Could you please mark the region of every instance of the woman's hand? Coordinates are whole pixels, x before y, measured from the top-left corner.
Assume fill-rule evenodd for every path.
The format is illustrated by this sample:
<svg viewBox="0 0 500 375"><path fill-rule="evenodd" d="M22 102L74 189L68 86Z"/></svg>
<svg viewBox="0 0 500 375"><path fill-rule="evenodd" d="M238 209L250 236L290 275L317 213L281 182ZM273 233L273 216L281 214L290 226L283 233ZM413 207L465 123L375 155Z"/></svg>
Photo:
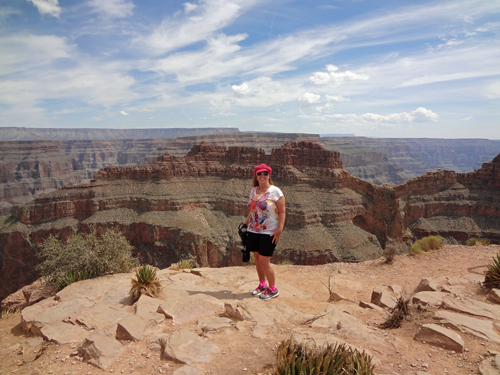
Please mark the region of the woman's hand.
<svg viewBox="0 0 500 375"><path fill-rule="evenodd" d="M280 238L281 232L282 234L282 229L278 229L273 235L271 235L273 238L272 243L277 244L278 244Z"/></svg>

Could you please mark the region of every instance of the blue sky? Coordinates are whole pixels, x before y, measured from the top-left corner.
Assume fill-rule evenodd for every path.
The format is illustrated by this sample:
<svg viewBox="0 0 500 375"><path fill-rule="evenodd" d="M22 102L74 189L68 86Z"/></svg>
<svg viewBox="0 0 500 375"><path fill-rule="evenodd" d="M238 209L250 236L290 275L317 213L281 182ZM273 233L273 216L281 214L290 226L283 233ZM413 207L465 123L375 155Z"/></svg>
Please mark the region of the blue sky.
<svg viewBox="0 0 500 375"><path fill-rule="evenodd" d="M471 1L389 1L311 0L307 1L217 0L194 1L156 0L3 0L0 4L0 126L93 128L236 127L243 131L294 132L322 134L354 134L358 136L385 137L500 138L500 0Z"/></svg>

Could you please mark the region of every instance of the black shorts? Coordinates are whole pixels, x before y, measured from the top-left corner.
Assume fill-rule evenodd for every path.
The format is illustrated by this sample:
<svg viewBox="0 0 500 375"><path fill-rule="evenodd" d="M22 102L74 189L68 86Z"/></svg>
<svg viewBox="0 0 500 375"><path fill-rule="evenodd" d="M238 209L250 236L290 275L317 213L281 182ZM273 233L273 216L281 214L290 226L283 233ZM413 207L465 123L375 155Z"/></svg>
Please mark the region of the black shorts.
<svg viewBox="0 0 500 375"><path fill-rule="evenodd" d="M276 244L272 242L274 238L270 235L266 234L261 234L250 232L248 232L247 241L246 247L248 251L254 252L258 252L259 255L271 257L273 255L276 245Z"/></svg>

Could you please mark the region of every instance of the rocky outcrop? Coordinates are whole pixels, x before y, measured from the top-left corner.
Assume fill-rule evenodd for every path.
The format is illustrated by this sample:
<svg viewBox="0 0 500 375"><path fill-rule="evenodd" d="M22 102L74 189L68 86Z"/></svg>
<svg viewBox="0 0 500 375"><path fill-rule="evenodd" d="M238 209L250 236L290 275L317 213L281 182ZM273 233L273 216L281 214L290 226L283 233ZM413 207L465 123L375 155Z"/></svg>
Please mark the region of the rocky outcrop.
<svg viewBox="0 0 500 375"><path fill-rule="evenodd" d="M0 247L3 276L0 292L5 296L37 278L32 268L36 263L34 252L36 245L52 234L65 238L77 231L88 231L91 225L101 229L115 226L127 237L143 260L161 268L185 258L191 259L199 266L217 267L241 264L241 255L238 249L239 241L235 228L247 212L246 204L254 166L263 162L273 167L272 179L284 191L287 202L286 229L281 239L275 260L289 260L297 264L315 264L339 261L358 261L378 257L387 243L413 240L427 234L438 234L453 240L461 240L471 235L488 238L495 243L500 242L500 208L498 180L499 156L479 170L466 174L447 171L436 171L393 187L387 185L377 186L350 175L343 167L339 152L325 150L319 143L308 141L293 141L269 152L251 147L226 147L202 143L194 146L185 158L162 154L156 162L139 166L102 168L89 184L60 190L37 197L32 203L15 207L13 216L0 222Z"/></svg>

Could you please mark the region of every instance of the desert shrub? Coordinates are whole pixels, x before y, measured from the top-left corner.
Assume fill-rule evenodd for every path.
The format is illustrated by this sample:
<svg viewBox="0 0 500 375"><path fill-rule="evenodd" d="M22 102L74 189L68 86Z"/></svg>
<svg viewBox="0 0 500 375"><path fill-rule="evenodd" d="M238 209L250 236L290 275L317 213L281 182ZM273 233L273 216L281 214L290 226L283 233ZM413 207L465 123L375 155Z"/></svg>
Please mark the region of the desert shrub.
<svg viewBox="0 0 500 375"><path fill-rule="evenodd" d="M382 255L385 259L384 263L387 264L392 264L398 252L398 248L397 247L393 245L390 245L386 247Z"/></svg>
<svg viewBox="0 0 500 375"><path fill-rule="evenodd" d="M320 348L314 346L294 343L291 338L282 342L279 346L276 353L276 366L273 375L290 375L294 374L301 375L371 375L374 373L374 367L371 363L372 358L367 354L351 347L345 344L330 344Z"/></svg>
<svg viewBox="0 0 500 375"><path fill-rule="evenodd" d="M483 281L483 286L490 289L493 288L500 288L500 254L497 254L495 258L494 256L492 262L488 265L488 269L486 273L484 283Z"/></svg>
<svg viewBox="0 0 500 375"><path fill-rule="evenodd" d="M401 295L398 299L395 307L391 309L388 317L385 322L380 325L380 328L385 329L400 328L403 322L410 313L409 306L409 298L405 297L406 296Z"/></svg>
<svg viewBox="0 0 500 375"><path fill-rule="evenodd" d="M129 294L131 298L132 302L138 301L141 295L146 295L152 297L156 297L161 288L161 284L156 274L156 270L150 265L143 265L134 269L136 279L132 278L131 282L132 286Z"/></svg>
<svg viewBox="0 0 500 375"><path fill-rule="evenodd" d="M467 240L466 243L467 246L475 246L477 242L477 239L475 238L471 238Z"/></svg>
<svg viewBox="0 0 500 375"><path fill-rule="evenodd" d="M289 260L282 260L280 264L283 265L293 265L293 262Z"/></svg>
<svg viewBox="0 0 500 375"><path fill-rule="evenodd" d="M491 244L490 240L488 239L475 238L471 238L466 241L466 245L469 246L487 246Z"/></svg>
<svg viewBox="0 0 500 375"><path fill-rule="evenodd" d="M107 274L128 272L138 264L131 254L133 248L122 234L115 230L108 230L101 235L97 234L95 228L88 234L81 233L71 236L66 241L62 241L53 236L46 239L40 246L40 256L42 260L37 267L38 272L50 282L58 283L68 281L72 279L86 275L93 277L99 277Z"/></svg>
<svg viewBox="0 0 500 375"><path fill-rule="evenodd" d="M61 290L72 283L92 278L92 274L86 271L72 271L70 272L66 272L66 274L62 278L58 280L58 289Z"/></svg>
<svg viewBox="0 0 500 375"><path fill-rule="evenodd" d="M442 241L441 237L437 236L430 236L419 240L414 244L412 245L411 249L411 253L415 254L419 254L424 252L428 252L432 250L436 250L442 247Z"/></svg>
<svg viewBox="0 0 500 375"><path fill-rule="evenodd" d="M173 270L188 269L192 269L193 267L194 266L192 261L188 259L183 259L178 262L171 265L169 268Z"/></svg>

